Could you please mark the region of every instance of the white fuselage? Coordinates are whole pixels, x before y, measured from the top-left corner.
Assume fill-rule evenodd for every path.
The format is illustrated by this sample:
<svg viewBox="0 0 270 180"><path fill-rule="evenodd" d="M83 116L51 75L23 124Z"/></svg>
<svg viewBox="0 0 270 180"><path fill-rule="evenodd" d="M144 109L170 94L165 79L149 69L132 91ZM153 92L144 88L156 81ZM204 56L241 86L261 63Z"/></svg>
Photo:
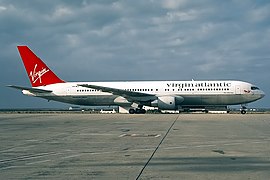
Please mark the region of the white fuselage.
<svg viewBox="0 0 270 180"><path fill-rule="evenodd" d="M109 82L66 82L59 78L39 57L34 54L28 46L17 46L19 52L28 75L32 87L26 87L11 85L7 86L9 87L21 90L24 94L56 101L58 101L77 105L100 106L104 106L117 105L126 110L131 114L138 113L146 113L142 106L147 106L156 107L161 110L168 110L187 109L190 107L223 106L249 103L257 100L263 97L264 93L257 87L249 83L241 81L231 81L227 80L211 81L143 81Z"/></svg>
<svg viewBox="0 0 270 180"><path fill-rule="evenodd" d="M37 87L38 89L51 90L51 93L37 93L33 94L25 89L23 92L25 94L56 101L79 105L99 106L108 105L125 105L130 104L126 100L119 96L108 92L103 92L100 90L93 89L80 86L82 84L88 84L124 90L126 91L139 92L151 95L155 95L156 98L161 97L172 96L181 97L181 99L175 101L175 106L217 106L243 104L249 103L258 100L264 96L264 92L255 86L249 83L241 81L234 81L221 80L217 81L140 81L106 82L74 82L60 83ZM147 96L144 105L155 106L151 101L157 100L153 98L147 99ZM137 97L142 99L140 102L144 102L144 97Z"/></svg>

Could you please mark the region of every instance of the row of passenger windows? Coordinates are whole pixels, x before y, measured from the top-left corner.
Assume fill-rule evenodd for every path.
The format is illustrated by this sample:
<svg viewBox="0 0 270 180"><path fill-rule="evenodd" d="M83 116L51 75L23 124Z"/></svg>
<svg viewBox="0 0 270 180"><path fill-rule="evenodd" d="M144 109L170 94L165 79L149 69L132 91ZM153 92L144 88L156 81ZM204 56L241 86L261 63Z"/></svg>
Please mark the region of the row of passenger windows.
<svg viewBox="0 0 270 180"><path fill-rule="evenodd" d="M202 88L200 89L196 89L199 91L229 91L229 88ZM195 89L176 89L178 90L174 89L166 89L164 90L168 92L169 91L195 91ZM153 89L124 89L127 91L140 91L138 92L145 91L153 91ZM158 91L158 89L155 90Z"/></svg>
<svg viewBox="0 0 270 180"><path fill-rule="evenodd" d="M211 89L207 88L209 89L198 89L198 91L228 91L231 89L227 88L213 88L215 89L209 88Z"/></svg>
<svg viewBox="0 0 270 180"><path fill-rule="evenodd" d="M88 89L84 89L86 90L83 89L81 90L77 90L77 92L96 92L100 90Z"/></svg>
<svg viewBox="0 0 270 180"><path fill-rule="evenodd" d="M152 89L124 89L127 91L134 91L139 92L137 91L141 92L144 91L142 92L147 92L148 91L149 92L154 90ZM158 91L158 89L155 90Z"/></svg>
<svg viewBox="0 0 270 180"><path fill-rule="evenodd" d="M229 91L229 88L199 88L201 89L197 89L197 91ZM142 92L149 92L154 90L152 89L124 89L127 91ZM165 89L166 92L173 91L195 91L195 89L176 89L178 90L172 89ZM77 92L96 92L101 90L87 89L83 89L81 90L77 90ZM158 89L154 89L157 91L158 91Z"/></svg>
<svg viewBox="0 0 270 180"><path fill-rule="evenodd" d="M199 88L201 89L197 89L197 91L229 91L229 88ZM195 91L195 89L176 89L178 90L172 89L172 91ZM165 89L165 91L170 91L170 89Z"/></svg>
<svg viewBox="0 0 270 180"><path fill-rule="evenodd" d="M231 89L227 88L205 88L207 89L201 88L203 89L198 89L198 91L228 91Z"/></svg>

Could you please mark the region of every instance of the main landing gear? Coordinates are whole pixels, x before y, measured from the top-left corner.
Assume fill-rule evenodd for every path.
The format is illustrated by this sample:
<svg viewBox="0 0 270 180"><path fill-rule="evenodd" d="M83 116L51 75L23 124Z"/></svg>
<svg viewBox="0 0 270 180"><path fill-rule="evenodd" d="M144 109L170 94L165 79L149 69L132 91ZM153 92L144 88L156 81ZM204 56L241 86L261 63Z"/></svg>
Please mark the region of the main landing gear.
<svg viewBox="0 0 270 180"><path fill-rule="evenodd" d="M129 109L129 113L132 114L145 114L146 112L146 110L142 108L144 107L140 105L139 104L138 108L135 109L131 108L133 109Z"/></svg>

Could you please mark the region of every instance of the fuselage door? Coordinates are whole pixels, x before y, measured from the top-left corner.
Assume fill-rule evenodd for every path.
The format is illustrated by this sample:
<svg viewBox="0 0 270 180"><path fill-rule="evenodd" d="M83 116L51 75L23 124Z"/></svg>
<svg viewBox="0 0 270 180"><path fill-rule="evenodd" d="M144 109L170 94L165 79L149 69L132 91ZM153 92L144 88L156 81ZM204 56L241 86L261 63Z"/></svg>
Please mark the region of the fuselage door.
<svg viewBox="0 0 270 180"><path fill-rule="evenodd" d="M70 88L69 86L66 90L66 95L70 95Z"/></svg>
<svg viewBox="0 0 270 180"><path fill-rule="evenodd" d="M240 85L236 85L235 88L235 94L241 94L241 89Z"/></svg>

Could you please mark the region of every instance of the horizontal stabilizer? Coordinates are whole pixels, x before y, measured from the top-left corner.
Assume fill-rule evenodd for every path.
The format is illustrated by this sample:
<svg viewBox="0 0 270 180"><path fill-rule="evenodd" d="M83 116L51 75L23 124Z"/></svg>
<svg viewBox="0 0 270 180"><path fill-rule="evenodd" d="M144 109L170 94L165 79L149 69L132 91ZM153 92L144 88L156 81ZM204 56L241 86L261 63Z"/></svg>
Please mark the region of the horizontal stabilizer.
<svg viewBox="0 0 270 180"><path fill-rule="evenodd" d="M46 90L35 88L24 87L11 85L7 85L7 87L13 88L21 90L26 90L32 93L50 93L53 91L47 90Z"/></svg>

